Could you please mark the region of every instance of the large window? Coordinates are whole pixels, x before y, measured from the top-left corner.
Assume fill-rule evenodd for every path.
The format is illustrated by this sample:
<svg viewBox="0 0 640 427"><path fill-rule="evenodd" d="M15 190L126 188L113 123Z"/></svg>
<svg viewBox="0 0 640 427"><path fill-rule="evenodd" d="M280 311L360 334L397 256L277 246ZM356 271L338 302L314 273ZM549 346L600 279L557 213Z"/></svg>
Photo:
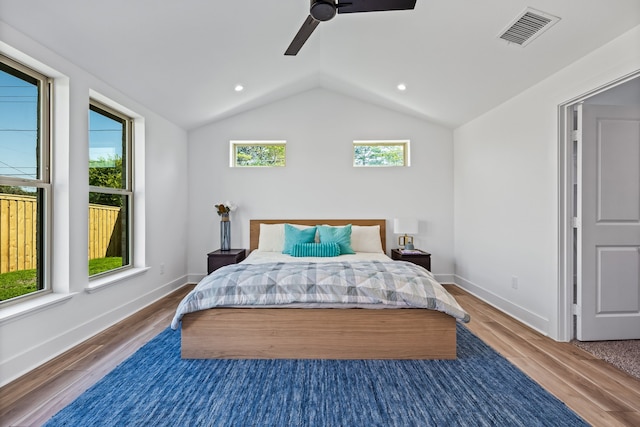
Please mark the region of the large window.
<svg viewBox="0 0 640 427"><path fill-rule="evenodd" d="M46 225L50 222L50 173L49 169L50 137L50 98L51 84L48 78L0 54L0 303L49 291L49 276L46 263L49 242Z"/></svg>
<svg viewBox="0 0 640 427"><path fill-rule="evenodd" d="M354 141L353 146L353 165L357 167L375 167L398 166L409 166L409 141Z"/></svg>
<svg viewBox="0 0 640 427"><path fill-rule="evenodd" d="M133 189L132 158L133 120L122 113L91 100L89 112L89 235L88 249L89 275L93 276L132 266L132 223Z"/></svg>
<svg viewBox="0 0 640 427"><path fill-rule="evenodd" d="M286 163L286 141L231 141L231 167L284 167Z"/></svg>

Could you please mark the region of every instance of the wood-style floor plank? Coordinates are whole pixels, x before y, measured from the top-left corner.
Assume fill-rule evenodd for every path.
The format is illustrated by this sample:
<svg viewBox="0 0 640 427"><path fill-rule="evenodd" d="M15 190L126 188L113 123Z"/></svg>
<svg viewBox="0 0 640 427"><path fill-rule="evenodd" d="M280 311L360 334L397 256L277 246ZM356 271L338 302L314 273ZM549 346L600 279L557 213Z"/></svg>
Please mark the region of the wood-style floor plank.
<svg viewBox="0 0 640 427"><path fill-rule="evenodd" d="M151 339L168 327L177 306L181 299L191 290L193 286L185 286L66 352L0 389L0 426L40 426L61 409L65 407L86 390Z"/></svg>
<svg viewBox="0 0 640 427"><path fill-rule="evenodd" d="M471 331L510 361L591 424L595 426L638 426L637 419L640 414L640 381L611 365L568 343L558 343L515 320L454 285L445 286L471 315L472 321L468 326Z"/></svg>
<svg viewBox="0 0 640 427"><path fill-rule="evenodd" d="M607 363L568 343L558 343L529 328L454 285L445 285L471 315L472 320L466 327L594 426L640 426L640 381ZM0 389L0 426L40 426L148 341L167 327L180 300L192 287L187 286L153 304L10 384Z"/></svg>

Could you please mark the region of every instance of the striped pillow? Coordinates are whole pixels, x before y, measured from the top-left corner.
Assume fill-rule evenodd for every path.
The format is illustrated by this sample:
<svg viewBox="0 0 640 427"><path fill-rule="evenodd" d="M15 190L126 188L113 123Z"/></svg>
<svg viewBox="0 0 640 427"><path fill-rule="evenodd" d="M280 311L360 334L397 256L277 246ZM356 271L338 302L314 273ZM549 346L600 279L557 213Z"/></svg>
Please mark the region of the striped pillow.
<svg viewBox="0 0 640 427"><path fill-rule="evenodd" d="M340 255L340 245L336 242L328 242L324 243L297 243L293 245L291 252L291 256L296 257L331 257Z"/></svg>

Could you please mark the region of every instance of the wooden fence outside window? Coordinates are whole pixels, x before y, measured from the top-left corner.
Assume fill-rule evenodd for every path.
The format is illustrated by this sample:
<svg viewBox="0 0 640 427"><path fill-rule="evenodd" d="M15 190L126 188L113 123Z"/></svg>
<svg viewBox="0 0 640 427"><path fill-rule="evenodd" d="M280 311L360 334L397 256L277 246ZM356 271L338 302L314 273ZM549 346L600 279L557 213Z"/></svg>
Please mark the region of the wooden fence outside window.
<svg viewBox="0 0 640 427"><path fill-rule="evenodd" d="M35 196L0 194L0 274L10 272L37 268L37 200ZM120 207L90 204L89 209L89 245L88 260L110 256L121 256L121 242L122 236Z"/></svg>

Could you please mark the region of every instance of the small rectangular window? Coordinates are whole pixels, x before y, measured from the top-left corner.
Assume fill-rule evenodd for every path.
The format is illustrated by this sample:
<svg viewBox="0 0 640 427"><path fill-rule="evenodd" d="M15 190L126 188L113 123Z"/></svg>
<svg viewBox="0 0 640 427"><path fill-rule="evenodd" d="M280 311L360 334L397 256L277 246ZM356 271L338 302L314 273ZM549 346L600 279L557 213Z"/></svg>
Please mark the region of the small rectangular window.
<svg viewBox="0 0 640 427"><path fill-rule="evenodd" d="M49 291L46 256L50 243L47 225L51 223L51 184L49 171L50 149L50 107L51 85L50 79L0 54L0 303Z"/></svg>
<svg viewBox="0 0 640 427"><path fill-rule="evenodd" d="M398 166L409 166L409 141L353 141L353 163L354 167L375 167Z"/></svg>
<svg viewBox="0 0 640 427"><path fill-rule="evenodd" d="M131 208L133 199L132 162L133 119L113 109L91 100L89 111L89 240L88 245L89 275L93 276L114 270L132 266L131 254L132 218Z"/></svg>
<svg viewBox="0 0 640 427"><path fill-rule="evenodd" d="M286 141L231 141L231 158L230 167L284 167L286 164Z"/></svg>

